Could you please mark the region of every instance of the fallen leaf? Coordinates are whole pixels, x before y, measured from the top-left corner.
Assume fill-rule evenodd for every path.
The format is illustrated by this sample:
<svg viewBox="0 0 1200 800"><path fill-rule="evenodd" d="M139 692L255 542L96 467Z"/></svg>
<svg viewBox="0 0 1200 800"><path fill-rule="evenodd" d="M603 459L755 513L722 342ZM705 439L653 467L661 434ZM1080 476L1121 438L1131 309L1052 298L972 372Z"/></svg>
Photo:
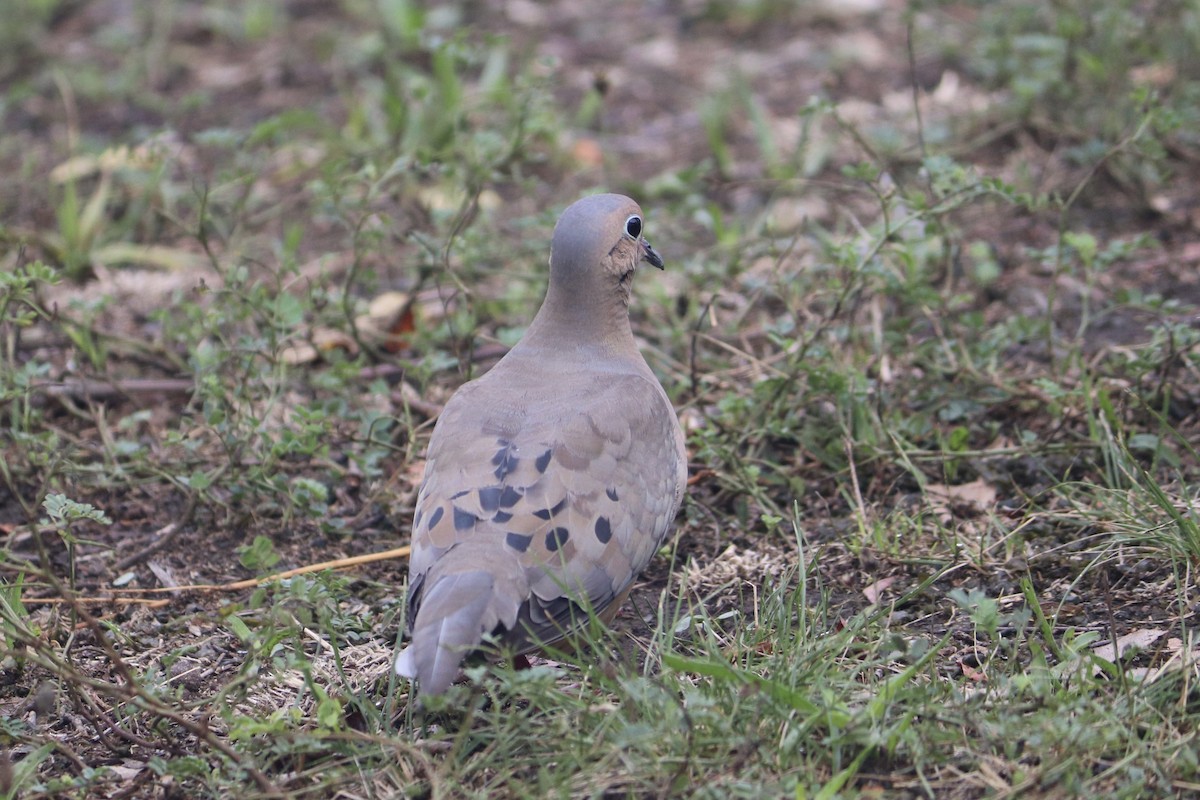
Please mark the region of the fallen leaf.
<svg viewBox="0 0 1200 800"><path fill-rule="evenodd" d="M301 344L290 345L284 348L280 352L279 357L282 362L291 366L294 366L311 363L317 360L319 354L316 348L307 343L299 343Z"/></svg>
<svg viewBox="0 0 1200 800"><path fill-rule="evenodd" d="M986 674L983 670L979 670L972 667L964 662L960 662L959 665L964 676L970 680L977 682L986 682L987 678Z"/></svg>
<svg viewBox="0 0 1200 800"><path fill-rule="evenodd" d="M94 248L88 255L95 262L106 266L116 264L139 264L174 271L183 272L200 268L206 263L200 254L179 248L162 245L148 245L129 242L114 242Z"/></svg>
<svg viewBox="0 0 1200 800"><path fill-rule="evenodd" d="M118 169L130 168L135 169L152 169L160 159L155 158L146 147L133 149L127 146L109 147L97 155L81 155L72 157L56 166L50 173L50 180L57 184L61 184L89 177L97 173L111 173Z"/></svg>
<svg viewBox="0 0 1200 800"><path fill-rule="evenodd" d="M1115 662L1132 650L1143 650L1154 644L1166 632L1161 629L1146 628L1148 629L1137 629L1118 638L1115 643L1110 642L1093 648L1093 654L1108 661ZM1103 670L1098 666L1093 669L1093 675L1099 675Z"/></svg>
<svg viewBox="0 0 1200 800"><path fill-rule="evenodd" d="M995 487L980 479L969 483L956 485L930 484L924 488L933 510L943 524L950 522L955 517L951 507L958 505L966 505L981 511L993 507L997 496Z"/></svg>
<svg viewBox="0 0 1200 800"><path fill-rule="evenodd" d="M381 293L370 302L367 313L358 317L356 323L361 335L368 341L379 344L385 352L396 353L408 346L410 335L416 330L416 319L412 299L409 294L397 291Z"/></svg>
<svg viewBox="0 0 1200 800"><path fill-rule="evenodd" d="M139 761L127 760L123 764L115 765L108 765L107 769L113 773L122 780L127 781L133 780L145 770L147 764Z"/></svg>
<svg viewBox="0 0 1200 800"><path fill-rule="evenodd" d="M869 603L873 604L877 603L881 593L895 582L896 578L895 576L885 578L881 579L864 588L863 593Z"/></svg>
<svg viewBox="0 0 1200 800"><path fill-rule="evenodd" d="M322 353L331 351L335 349L342 349L352 356L358 353L358 345L348 333L333 329L319 328L312 331L310 342L301 342L284 347L280 352L279 357L281 361L291 366L295 366L312 363L318 359Z"/></svg>
<svg viewBox="0 0 1200 800"><path fill-rule="evenodd" d="M935 499L952 502L972 504L981 509L989 507L995 503L997 495L995 487L980 479L969 483L953 485L935 484L926 485L926 491L929 496Z"/></svg>

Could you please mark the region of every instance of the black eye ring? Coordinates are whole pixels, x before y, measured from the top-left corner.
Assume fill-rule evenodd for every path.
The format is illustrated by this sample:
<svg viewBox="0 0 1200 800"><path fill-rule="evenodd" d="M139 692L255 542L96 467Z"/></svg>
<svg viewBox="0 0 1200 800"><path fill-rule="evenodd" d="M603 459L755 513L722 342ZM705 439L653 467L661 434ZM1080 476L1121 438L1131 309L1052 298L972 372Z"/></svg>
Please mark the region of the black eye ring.
<svg viewBox="0 0 1200 800"><path fill-rule="evenodd" d="M637 215L632 215L625 221L625 230L626 234L635 239L639 239L642 232L642 219Z"/></svg>

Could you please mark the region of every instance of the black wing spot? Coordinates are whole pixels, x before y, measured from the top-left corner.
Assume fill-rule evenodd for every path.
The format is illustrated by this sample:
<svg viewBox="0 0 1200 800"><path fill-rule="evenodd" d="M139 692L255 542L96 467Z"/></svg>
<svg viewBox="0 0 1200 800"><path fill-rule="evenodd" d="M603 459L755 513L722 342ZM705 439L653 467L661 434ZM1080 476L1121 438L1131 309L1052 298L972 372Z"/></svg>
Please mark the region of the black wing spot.
<svg viewBox="0 0 1200 800"><path fill-rule="evenodd" d="M539 473L544 473L548 467L552 456L552 449L548 449L535 460L535 467Z"/></svg>
<svg viewBox="0 0 1200 800"><path fill-rule="evenodd" d="M569 538L569 532L567 528L560 527L554 529L547 533L545 542L547 550L554 552L564 545L565 545Z"/></svg>
<svg viewBox="0 0 1200 800"><path fill-rule="evenodd" d="M492 516L492 521L503 524L511 520L513 515L511 513L504 511L498 511Z"/></svg>
<svg viewBox="0 0 1200 800"><path fill-rule="evenodd" d="M478 491L479 500L482 510L489 512L496 511L499 507L502 491L500 487L485 487Z"/></svg>
<svg viewBox="0 0 1200 800"><path fill-rule="evenodd" d="M597 518L595 525L595 535L600 543L605 544L610 541L612 535L611 524L607 517L602 516Z"/></svg>
<svg viewBox="0 0 1200 800"><path fill-rule="evenodd" d="M551 508L539 510L534 512L534 515L540 519L544 520L548 520L557 515L566 507L568 498L564 497L561 501Z"/></svg>
<svg viewBox="0 0 1200 800"><path fill-rule="evenodd" d="M606 489L606 494L611 501L616 502L619 500L617 491L615 487L611 487Z"/></svg>
<svg viewBox="0 0 1200 800"><path fill-rule="evenodd" d="M440 506L431 514L428 523L428 529L431 530L439 524L444 514L444 508Z"/></svg>
<svg viewBox="0 0 1200 800"><path fill-rule="evenodd" d="M524 553L528 548L532 539L532 535L525 535L512 532L506 533L506 544L515 550Z"/></svg>
<svg viewBox="0 0 1200 800"><path fill-rule="evenodd" d="M454 506L453 511L453 521L455 530L460 531L464 531L473 528L478 521L478 517Z"/></svg>
<svg viewBox="0 0 1200 800"><path fill-rule="evenodd" d="M501 446L494 456L491 462L496 468L494 474L497 479L502 481L505 477L517 467L519 459L514 452L516 448L508 440L499 440Z"/></svg>
<svg viewBox="0 0 1200 800"><path fill-rule="evenodd" d="M504 508L510 508L520 500L522 495L518 490L510 486L506 486L500 496L499 501L499 507Z"/></svg>
<svg viewBox="0 0 1200 800"><path fill-rule="evenodd" d="M415 513L412 528L414 530L418 529L421 523L422 517L422 510L418 509Z"/></svg>
<svg viewBox="0 0 1200 800"><path fill-rule="evenodd" d="M408 620L414 620L420 605L423 592L423 586L426 574L425 572L413 577L409 587L406 602L409 611ZM410 622L407 627L408 633L411 633L412 626Z"/></svg>

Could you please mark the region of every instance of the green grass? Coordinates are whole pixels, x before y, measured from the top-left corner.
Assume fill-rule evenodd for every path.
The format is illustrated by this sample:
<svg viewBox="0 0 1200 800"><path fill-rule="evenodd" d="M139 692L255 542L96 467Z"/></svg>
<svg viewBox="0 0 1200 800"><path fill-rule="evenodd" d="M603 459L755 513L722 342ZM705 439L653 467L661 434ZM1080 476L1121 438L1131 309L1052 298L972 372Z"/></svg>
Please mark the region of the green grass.
<svg viewBox="0 0 1200 800"><path fill-rule="evenodd" d="M1199 790L1195 572L1200 563L1197 313L1189 208L1196 179L1197 13L1181 2L924 3L858 16L756 1L693 8L683 37L651 8L568 25L543 8L545 28L472 6L348 0L339 4L171 2L105 16L103 3L1 3L0 52L0 783L0 797L196 796L539 797L1181 796ZM657 559L615 631L588 630L584 652L524 671L481 665L422 714L390 667L403 619L403 562L298 576L249 588L150 592L168 585L219 584L405 544L431 412L521 335L542 294L549 233L559 210L593 186L635 195L669 270L639 278L632 318L647 359L682 412L694 479L673 545ZM388 340L367 315L373 299L405 292L414 328ZM676 67L663 46L639 62L650 30L684 50ZM596 53L613 51L620 69L594 71Z"/></svg>

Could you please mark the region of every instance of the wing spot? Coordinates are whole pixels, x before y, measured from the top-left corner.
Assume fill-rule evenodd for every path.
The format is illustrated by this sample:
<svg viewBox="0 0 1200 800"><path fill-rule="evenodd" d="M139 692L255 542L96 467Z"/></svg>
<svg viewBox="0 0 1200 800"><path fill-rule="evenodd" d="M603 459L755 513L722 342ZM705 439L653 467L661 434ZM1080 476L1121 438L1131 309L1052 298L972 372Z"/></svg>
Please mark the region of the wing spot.
<svg viewBox="0 0 1200 800"><path fill-rule="evenodd" d="M609 499L614 502L618 501L618 495L617 491L615 487L607 488L606 493Z"/></svg>
<svg viewBox="0 0 1200 800"><path fill-rule="evenodd" d="M526 552L532 540L532 535L525 535L512 532L507 532L505 541L507 545L511 547L515 550L522 553Z"/></svg>
<svg viewBox="0 0 1200 800"><path fill-rule="evenodd" d="M510 486L506 486L500 496L499 501L499 507L504 508L510 508L520 500L522 495L518 490Z"/></svg>
<svg viewBox="0 0 1200 800"><path fill-rule="evenodd" d="M568 528L560 527L552 530L546 534L545 546L548 551L554 552L567 543L569 537L569 533Z"/></svg>
<svg viewBox="0 0 1200 800"><path fill-rule="evenodd" d="M481 509L488 512L496 511L499 507L502 491L500 487L486 487L479 490L478 493Z"/></svg>
<svg viewBox="0 0 1200 800"><path fill-rule="evenodd" d="M498 441L500 448L496 453L491 461L496 468L494 474L497 480L502 480L517 467L519 460L515 453L516 448L508 440L500 439Z"/></svg>
<svg viewBox="0 0 1200 800"><path fill-rule="evenodd" d="M566 507L568 498L564 497L561 501L551 508L543 509L535 511L534 515L540 519L547 521L556 516Z"/></svg>
<svg viewBox="0 0 1200 800"><path fill-rule="evenodd" d="M436 527L441 520L444 514L444 508L440 506L431 514L428 523L428 529L431 530Z"/></svg>
<svg viewBox="0 0 1200 800"><path fill-rule="evenodd" d="M415 513L412 528L414 530L418 529L421 523L423 515L422 510L418 509Z"/></svg>
<svg viewBox="0 0 1200 800"><path fill-rule="evenodd" d="M513 515L511 513L504 511L498 511L492 516L492 521L499 523L505 523L511 520Z"/></svg>
<svg viewBox="0 0 1200 800"><path fill-rule="evenodd" d="M597 539L600 543L605 544L610 541L612 534L611 525L608 518L602 516L597 518L595 525L595 534Z"/></svg>
<svg viewBox="0 0 1200 800"><path fill-rule="evenodd" d="M453 522L455 530L460 531L464 531L474 527L478 521L478 517L457 507L453 507Z"/></svg>
<svg viewBox="0 0 1200 800"><path fill-rule="evenodd" d="M552 449L548 449L535 460L535 467L539 473L544 473L548 467L552 456Z"/></svg>

